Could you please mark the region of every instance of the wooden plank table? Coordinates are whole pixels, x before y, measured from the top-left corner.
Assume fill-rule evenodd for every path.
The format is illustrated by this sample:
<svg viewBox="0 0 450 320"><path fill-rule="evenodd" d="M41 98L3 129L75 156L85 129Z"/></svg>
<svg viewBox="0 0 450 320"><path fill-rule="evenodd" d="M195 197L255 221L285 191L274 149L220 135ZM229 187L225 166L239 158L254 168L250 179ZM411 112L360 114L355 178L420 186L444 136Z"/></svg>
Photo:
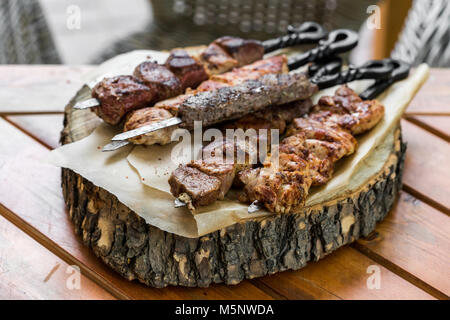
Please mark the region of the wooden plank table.
<svg viewBox="0 0 450 320"><path fill-rule="evenodd" d="M42 160L50 149L58 147L59 133L62 127L64 105L81 85L80 75L93 67L87 66L0 66L0 299L26 298L41 299L308 299L448 299L450 294L450 146L450 70L432 70L430 78L409 107L402 122L403 132L408 145L404 176L404 186L395 208L370 236L351 245L343 247L322 260L297 271L289 271L243 282L236 286L214 285L208 288L192 288L170 287L162 289L149 288L139 283L127 281L106 266L89 251L75 234L64 204L60 184L60 169L50 166ZM78 280L80 285L74 288L70 284L74 276L73 270L81 270ZM379 287L370 286L374 270L380 275Z"/></svg>

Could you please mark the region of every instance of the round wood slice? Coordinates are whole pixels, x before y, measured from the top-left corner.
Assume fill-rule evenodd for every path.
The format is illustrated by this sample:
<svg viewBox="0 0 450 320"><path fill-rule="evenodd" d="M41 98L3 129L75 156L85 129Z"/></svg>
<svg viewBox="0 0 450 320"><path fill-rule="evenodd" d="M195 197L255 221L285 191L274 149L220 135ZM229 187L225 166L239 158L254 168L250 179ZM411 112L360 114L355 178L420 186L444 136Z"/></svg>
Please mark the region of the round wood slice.
<svg viewBox="0 0 450 320"><path fill-rule="evenodd" d="M67 168L62 170L62 185L64 197L71 218L74 223L76 232L82 236L83 243L91 248L104 262L129 280L137 279L150 286L159 287L173 285L206 287L212 283L236 284L240 281L290 269L301 269L307 262L320 259L338 248L372 232L376 224L384 218L391 208L400 189L404 157L406 146L403 142L398 127L391 153L383 168L358 190L342 198L333 200L295 214L276 215L262 219L245 221L195 239L187 238L163 231L147 223L137 214L118 201L116 197L103 189L95 186L87 180ZM90 110L76 110L72 108L74 102L87 98L88 90L84 87L66 108L61 143L66 144L76 141L90 134L100 121Z"/></svg>

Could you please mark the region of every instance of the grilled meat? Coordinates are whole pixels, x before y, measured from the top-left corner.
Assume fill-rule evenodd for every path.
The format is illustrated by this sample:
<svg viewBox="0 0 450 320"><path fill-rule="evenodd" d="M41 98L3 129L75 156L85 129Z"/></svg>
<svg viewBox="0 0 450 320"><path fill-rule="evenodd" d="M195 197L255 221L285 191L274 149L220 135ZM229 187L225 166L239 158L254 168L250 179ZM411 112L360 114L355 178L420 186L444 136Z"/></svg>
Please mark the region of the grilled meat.
<svg viewBox="0 0 450 320"><path fill-rule="evenodd" d="M147 108L161 108L170 111L173 116L177 116L180 107L185 100L196 93L211 90L241 83L248 78L253 79L269 73L283 73L287 72L287 60L286 56L282 55L258 61L250 65L239 68L219 76L212 76L212 80L208 80L204 82L195 90L189 92L188 94L182 95L156 103L154 107ZM164 144L169 142L171 137L167 138L164 134L156 132L152 132L145 135L130 139L133 143L150 145L155 143ZM135 129L148 124L162 120L137 121L140 117L131 115L125 125L124 131ZM171 118L168 114L166 118Z"/></svg>
<svg viewBox="0 0 450 320"><path fill-rule="evenodd" d="M182 93L182 84L175 74L166 67L150 61L145 61L137 66L134 71L134 76L139 79L149 87L154 88L158 95L155 97L155 101L166 99L170 97L176 96Z"/></svg>
<svg viewBox="0 0 450 320"><path fill-rule="evenodd" d="M208 75L202 65L188 54L185 50L179 49L175 49L177 50L172 50L170 55L165 64L168 69L174 73L181 83L181 87L183 92L188 88L196 88L199 84L208 79Z"/></svg>
<svg viewBox="0 0 450 320"><path fill-rule="evenodd" d="M101 105L93 108L93 111L106 122L112 125L118 124L124 115L128 112L139 107L143 107L155 99L157 93L154 88L151 88L147 86L134 76L116 76L118 77L106 78L99 82L93 89L92 96L102 102Z"/></svg>
<svg viewBox="0 0 450 320"><path fill-rule="evenodd" d="M135 77L121 76L104 79L96 85L92 92L92 97L98 99L101 105L92 110L106 122L113 125L118 124L125 114L131 110L141 108L149 104L182 94L188 88L195 89L197 85L206 80L211 75L215 75L226 72L234 68L263 58L264 48L258 41L246 40L238 38L225 37L216 40L200 54L192 53L179 49L173 50L163 66L150 61L146 61L137 66L134 72Z"/></svg>
<svg viewBox="0 0 450 320"><path fill-rule="evenodd" d="M288 136L281 142L279 150L279 166L275 165L275 159L268 159L262 168L246 170L240 174L240 179L245 185L242 201L257 201L265 206L268 210L278 213L287 213L304 205L310 186L325 184L331 177L335 162L341 158L354 152L357 144L352 134L359 134L372 128L381 119L385 108L376 101L362 101L349 87L343 86L338 89L334 97L322 97L309 116L305 118L295 119L287 132Z"/></svg>
<svg viewBox="0 0 450 320"><path fill-rule="evenodd" d="M298 133L287 138L283 139L279 146L278 166L274 166L274 158L278 155L272 155L264 164L263 168L250 169L242 171L239 175L239 179L244 185L244 193L239 200L245 202L259 200L269 211L281 213L290 212L291 208L304 203L310 187L312 183L312 179L309 173L310 169L310 163L308 160L309 152L305 143L306 138L304 133Z"/></svg>
<svg viewBox="0 0 450 320"><path fill-rule="evenodd" d="M210 76L211 75L223 73L232 69L239 66L239 62L228 54L221 46L213 42L202 52L200 56L200 60L205 67Z"/></svg>
<svg viewBox="0 0 450 320"><path fill-rule="evenodd" d="M196 160L184 165L180 165L178 169L173 172L169 180L171 191L176 197L181 197L185 201L190 199L190 206L195 208L200 205L207 205L222 199L232 186L232 184L239 185L240 181L236 178L236 174L252 166L255 162L254 160L257 155L257 146L251 145L248 140L244 141L229 139L225 139L222 141L214 141L203 148L203 155L201 160ZM281 135L284 131L288 122L307 113L312 104L309 98L308 100L294 102L286 105L268 108L268 109L223 126L222 129L253 129L257 130L261 128L268 129L279 129ZM209 183L203 184L197 179L200 179L200 174L193 174L187 175L186 172L197 172L188 168L194 168L204 174L219 180L209 179L207 180L219 182L214 184ZM239 156L237 153L238 150L242 152ZM232 157L229 158L230 153Z"/></svg>
<svg viewBox="0 0 450 320"><path fill-rule="evenodd" d="M323 121L332 122L347 130L353 135L357 135L369 130L377 124L384 115L384 107L377 100L364 101L352 90L348 86L344 85L337 90L334 96L325 96L320 99L314 108L313 112L310 116L311 118L322 122Z"/></svg>
<svg viewBox="0 0 450 320"><path fill-rule="evenodd" d="M220 46L230 55L237 61L239 66L247 65L263 58L264 52L264 48L261 42L254 40L249 40L235 37L225 36L215 40L214 42Z"/></svg>
<svg viewBox="0 0 450 320"><path fill-rule="evenodd" d="M126 131L131 129L127 126L133 124L131 125L139 126L146 123L151 122L158 122L172 117L171 113L165 109L159 108L142 108L129 113L125 122L124 129ZM174 126L152 132L145 136L139 136L134 138L138 144L144 143L146 141L154 141L163 144L167 144L171 142L171 138L172 134L177 128Z"/></svg>
<svg viewBox="0 0 450 320"><path fill-rule="evenodd" d="M233 70L233 71L211 76L210 80L204 82L199 86L195 92L209 91L217 89L222 87L235 85L240 83L244 80L248 80L257 79L266 74L271 74L288 73L287 61L287 57L283 55L257 61L253 63Z"/></svg>
<svg viewBox="0 0 450 320"><path fill-rule="evenodd" d="M183 120L182 126L188 129L192 129L195 121L203 121L204 125L209 126L225 120L231 120L239 118L249 113L259 111L271 105L278 105L308 98L317 91L317 86L310 83L306 75L301 73L294 73L290 74L268 74L256 80L248 80L241 84L236 86L220 88L214 91L200 92L193 96L187 98L179 108L179 114Z"/></svg>

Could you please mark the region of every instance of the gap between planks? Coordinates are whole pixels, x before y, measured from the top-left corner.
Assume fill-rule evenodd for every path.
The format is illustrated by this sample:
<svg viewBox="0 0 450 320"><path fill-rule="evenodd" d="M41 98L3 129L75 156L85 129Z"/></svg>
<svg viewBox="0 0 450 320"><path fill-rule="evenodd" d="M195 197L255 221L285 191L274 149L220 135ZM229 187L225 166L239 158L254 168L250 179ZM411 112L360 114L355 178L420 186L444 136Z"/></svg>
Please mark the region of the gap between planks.
<svg viewBox="0 0 450 320"><path fill-rule="evenodd" d="M436 128L431 126L428 124L412 116L406 115L404 117L405 121L406 120L437 136L442 139L448 141L446 142L450 142L450 136ZM446 116L449 117L449 126L450 124L450 114Z"/></svg>
<svg viewBox="0 0 450 320"><path fill-rule="evenodd" d="M0 203L0 214L13 224L32 238L45 248L57 256L70 265L75 265L79 266L82 274L117 298L125 300L130 300L131 298L123 292L115 287L111 286L109 281L108 281L93 271L58 245L25 221L13 212Z"/></svg>
<svg viewBox="0 0 450 320"><path fill-rule="evenodd" d="M427 283L399 266L373 251L366 246L357 241L349 245L361 253L387 269L421 289L434 297L438 299L445 300L449 300L450 298L449 296L437 289Z"/></svg>
<svg viewBox="0 0 450 320"><path fill-rule="evenodd" d="M83 274L116 297L122 299L133 299L116 287L110 285L110 282L83 264L69 253L67 252L57 244L23 220L13 212L0 204L0 213L6 218L46 248L68 263L80 265ZM449 298L445 294L426 283L385 258L373 252L364 246L355 242L351 247L375 262L379 264L408 282L437 298L444 299ZM249 281L252 284L263 291L270 296L276 299L289 299L277 290L270 287L259 279L254 279ZM1 117L20 131L48 149L54 149L49 145L29 132L24 128L5 117ZM419 192L417 196L413 194L417 198L433 207L433 204L430 204L431 199L423 198ZM436 209L443 211L441 207ZM339 297L333 294L339 299Z"/></svg>

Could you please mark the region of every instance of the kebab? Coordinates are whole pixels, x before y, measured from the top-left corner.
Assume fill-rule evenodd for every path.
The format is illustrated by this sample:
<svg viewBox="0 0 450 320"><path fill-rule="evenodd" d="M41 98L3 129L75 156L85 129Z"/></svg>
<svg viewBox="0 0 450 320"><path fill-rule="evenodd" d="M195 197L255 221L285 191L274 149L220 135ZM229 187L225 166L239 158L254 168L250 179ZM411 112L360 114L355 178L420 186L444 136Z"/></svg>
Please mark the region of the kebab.
<svg viewBox="0 0 450 320"><path fill-rule="evenodd" d="M337 90L334 97L322 97L307 118L282 117L285 122L281 126L279 121L266 121L262 127L280 128L282 134L287 122L294 120L287 131L287 136L280 144L278 153L271 156L264 163L262 168L254 168L247 162L236 164L236 158L224 163L223 152L227 149L234 148L235 153L240 146L233 141L225 140L221 143L214 142L205 148L207 156L200 160L196 160L184 165L180 165L172 174L169 180L172 194L177 197L176 206L188 205L190 210L195 210L196 207L210 204L223 198L233 184L243 187L244 192L239 199L245 202L253 202L249 208L250 212L258 209L262 205L272 212L285 213L303 205L311 186L323 185L331 178L335 162L354 152L357 144L354 136L369 130L377 124L384 114L384 107L375 100L365 101L345 85ZM395 61L383 60L398 66L391 74L393 78L399 80L407 77L409 68L406 64ZM242 127L242 120L246 127L260 128L264 117L252 115L253 119L241 119L231 126L237 128ZM379 82L376 86L372 86L360 95L374 98L373 94L380 93ZM342 73L335 79L342 78L349 73ZM275 165L274 157L278 157L278 165ZM273 109L274 115L278 114L279 110ZM209 181L204 185L202 181Z"/></svg>
<svg viewBox="0 0 450 320"><path fill-rule="evenodd" d="M195 88L202 82L214 75L221 74L234 68L244 66L261 59L264 54L282 48L299 44L316 43L326 35L325 30L318 24L311 22L306 22L297 29L290 27L288 35L262 42L255 40L248 40L228 36L219 38L214 41L200 53L190 53L183 49L173 49L163 66L151 61L145 61L135 68L133 75L123 75L103 79L92 89L92 98L76 104L75 108L79 109L90 108L108 124L115 125L119 123L127 112L137 109L162 100L182 94L188 88Z"/></svg>
<svg viewBox="0 0 450 320"><path fill-rule="evenodd" d="M170 142L170 134L175 128L167 129L181 123L181 127L190 128L194 121L203 120L205 125L210 125L221 121L239 118L245 114L259 110L271 104L282 104L301 99L306 87L311 85L307 79L294 74L279 75L267 74L257 79L253 78L265 73L264 68L257 69L249 65L247 70L243 68L235 70L227 74L216 76L200 85L197 91L193 91L183 96L179 96L171 100L158 103L154 106L167 111L145 109L137 111L129 116L124 126L125 132L112 138L113 143L105 146L104 151L111 151L129 143L125 140L132 139L131 142L139 144L151 144L158 143L162 144ZM335 30L329 34L327 40L322 40L320 46L304 53L291 57L287 62L287 68L292 70L304 65L309 62L322 61L338 53L344 52L356 46L357 42L357 34L349 30ZM302 80L303 84L295 84L295 81ZM156 134L150 134L157 130L164 130ZM274 100L266 99L272 94ZM276 96L284 98L277 102ZM139 137L144 134L148 137ZM239 106L246 106L240 109ZM248 72L253 68L253 72ZM265 63L263 59L261 63ZM296 92L297 88L300 92Z"/></svg>

